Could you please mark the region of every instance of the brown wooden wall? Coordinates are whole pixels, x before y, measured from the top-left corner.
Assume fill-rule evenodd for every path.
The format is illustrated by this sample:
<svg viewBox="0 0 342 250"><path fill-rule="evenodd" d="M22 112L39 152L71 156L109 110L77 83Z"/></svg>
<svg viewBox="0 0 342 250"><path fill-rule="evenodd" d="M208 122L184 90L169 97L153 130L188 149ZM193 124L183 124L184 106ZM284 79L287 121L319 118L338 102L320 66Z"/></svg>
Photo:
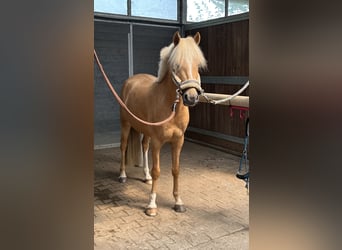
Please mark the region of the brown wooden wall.
<svg viewBox="0 0 342 250"><path fill-rule="evenodd" d="M198 31L201 35L201 41L200 46L208 62L208 67L207 71L201 73L202 78L206 79L206 76L217 77L227 77L231 80L225 83L202 81L202 86L207 93L233 94L242 87L242 82L234 83L234 78L245 77L249 77L249 19L212 26L199 28L189 29L185 31L185 35L193 35ZM231 118L228 106L201 103L190 109L190 122L189 127L186 133L186 138L214 146L231 153L241 155L243 148L243 139L245 135L245 119L241 119L238 111L235 111ZM248 89L240 95L249 95Z"/></svg>

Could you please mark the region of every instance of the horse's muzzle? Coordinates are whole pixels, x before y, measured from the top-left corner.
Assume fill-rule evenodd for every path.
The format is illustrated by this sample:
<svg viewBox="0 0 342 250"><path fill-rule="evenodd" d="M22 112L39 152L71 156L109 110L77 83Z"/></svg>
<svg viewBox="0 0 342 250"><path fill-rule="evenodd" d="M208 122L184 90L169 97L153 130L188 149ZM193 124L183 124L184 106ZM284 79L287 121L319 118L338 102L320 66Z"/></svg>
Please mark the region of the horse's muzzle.
<svg viewBox="0 0 342 250"><path fill-rule="evenodd" d="M189 89L185 91L182 96L183 102L185 106L189 106L191 107L195 106L198 102L199 100L199 96L196 90L194 88L191 92L191 89Z"/></svg>

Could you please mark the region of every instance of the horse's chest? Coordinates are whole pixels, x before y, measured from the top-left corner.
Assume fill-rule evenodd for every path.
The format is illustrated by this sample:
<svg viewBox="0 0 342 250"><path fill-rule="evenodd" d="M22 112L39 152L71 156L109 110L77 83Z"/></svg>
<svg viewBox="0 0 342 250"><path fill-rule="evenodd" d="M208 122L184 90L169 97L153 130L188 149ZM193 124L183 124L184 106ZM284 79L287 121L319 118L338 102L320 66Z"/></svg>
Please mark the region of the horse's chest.
<svg viewBox="0 0 342 250"><path fill-rule="evenodd" d="M186 124L182 124L181 126L177 125L172 126L168 129L166 129L164 135L167 139L171 139L183 137L186 129Z"/></svg>

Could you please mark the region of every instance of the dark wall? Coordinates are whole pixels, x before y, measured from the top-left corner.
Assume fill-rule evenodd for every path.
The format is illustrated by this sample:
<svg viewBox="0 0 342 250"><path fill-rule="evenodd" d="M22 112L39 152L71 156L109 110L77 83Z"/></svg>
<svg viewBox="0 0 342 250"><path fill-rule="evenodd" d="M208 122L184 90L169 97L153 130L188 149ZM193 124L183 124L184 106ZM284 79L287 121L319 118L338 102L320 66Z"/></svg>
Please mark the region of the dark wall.
<svg viewBox="0 0 342 250"><path fill-rule="evenodd" d="M190 29L186 30L186 34L193 35L199 31L201 35L201 41L200 45L208 63L208 70L201 73L202 79L202 85L205 91L209 93L232 94L239 90L248 79L249 73L249 20L243 20L234 22L221 24L208 27ZM203 142L217 146L232 153L241 154L243 147L243 138L245 135L245 118L241 119L238 111L233 113L232 118L228 106L201 103L189 110L191 115L189 127L186 134L187 138ZM249 95L248 89L240 95ZM244 114L246 118L249 114Z"/></svg>
<svg viewBox="0 0 342 250"><path fill-rule="evenodd" d="M241 21L232 22L206 27L186 30L186 35L193 35L197 32L200 32L201 36L201 41L200 45L208 61L208 72L206 72L202 75L221 76L249 76L249 20L243 20Z"/></svg>
<svg viewBox="0 0 342 250"><path fill-rule="evenodd" d="M128 35L130 28L128 24L118 24L110 22L101 22L95 21L94 26L94 46L102 65L115 90L120 93L123 81L129 76L128 45ZM94 121L95 145L102 144L108 144L117 142L118 135L120 130L119 106L106 84L103 77L96 64L94 64L94 89L95 95L94 106ZM108 138L114 138L111 140Z"/></svg>
<svg viewBox="0 0 342 250"><path fill-rule="evenodd" d="M160 56L160 51L163 47L167 46L172 42L173 34L180 29L173 27L158 27L154 26L135 25L133 28L133 48L134 62L133 61L134 68L134 74L141 73L149 73L157 76L158 71L158 67Z"/></svg>

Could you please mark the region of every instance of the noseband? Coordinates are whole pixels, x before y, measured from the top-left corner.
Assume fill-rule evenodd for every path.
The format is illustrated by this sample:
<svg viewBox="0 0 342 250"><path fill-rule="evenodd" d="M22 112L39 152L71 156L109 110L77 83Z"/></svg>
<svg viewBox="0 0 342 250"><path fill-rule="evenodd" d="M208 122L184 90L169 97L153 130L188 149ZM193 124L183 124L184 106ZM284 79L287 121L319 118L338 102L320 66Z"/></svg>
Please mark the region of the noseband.
<svg viewBox="0 0 342 250"><path fill-rule="evenodd" d="M200 95L204 93L204 91L201 87L200 82L194 79L190 79L183 81L177 76L175 72L172 72L172 79L178 89L178 92L182 95L187 89L191 88L195 88L197 91L198 95Z"/></svg>

